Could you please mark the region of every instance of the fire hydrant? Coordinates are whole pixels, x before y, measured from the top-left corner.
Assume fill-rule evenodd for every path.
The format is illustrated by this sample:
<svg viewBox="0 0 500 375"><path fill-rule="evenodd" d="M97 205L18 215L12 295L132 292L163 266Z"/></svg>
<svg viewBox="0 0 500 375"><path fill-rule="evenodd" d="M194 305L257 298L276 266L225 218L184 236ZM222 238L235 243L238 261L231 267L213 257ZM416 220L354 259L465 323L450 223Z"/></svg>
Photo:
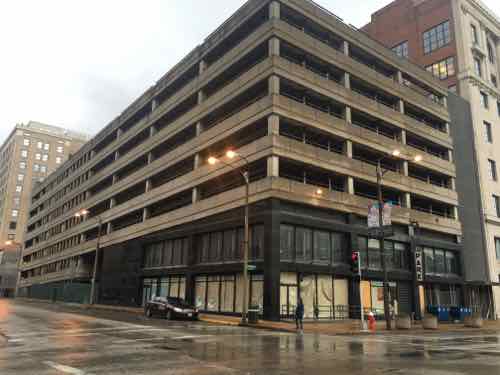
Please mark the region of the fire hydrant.
<svg viewBox="0 0 500 375"><path fill-rule="evenodd" d="M374 314L371 310L368 314L369 328L369 330L374 332L376 329L376 322Z"/></svg>

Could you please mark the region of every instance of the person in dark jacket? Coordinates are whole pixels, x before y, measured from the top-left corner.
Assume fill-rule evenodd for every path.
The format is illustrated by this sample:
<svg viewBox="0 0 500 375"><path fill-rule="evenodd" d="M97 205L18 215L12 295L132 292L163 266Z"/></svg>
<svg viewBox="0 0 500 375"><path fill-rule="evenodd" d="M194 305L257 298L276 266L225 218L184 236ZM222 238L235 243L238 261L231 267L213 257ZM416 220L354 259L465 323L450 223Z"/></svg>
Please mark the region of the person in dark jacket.
<svg viewBox="0 0 500 375"><path fill-rule="evenodd" d="M301 298L299 298L295 313L296 324L297 330L303 330L303 324L304 310L304 306L303 302Z"/></svg>

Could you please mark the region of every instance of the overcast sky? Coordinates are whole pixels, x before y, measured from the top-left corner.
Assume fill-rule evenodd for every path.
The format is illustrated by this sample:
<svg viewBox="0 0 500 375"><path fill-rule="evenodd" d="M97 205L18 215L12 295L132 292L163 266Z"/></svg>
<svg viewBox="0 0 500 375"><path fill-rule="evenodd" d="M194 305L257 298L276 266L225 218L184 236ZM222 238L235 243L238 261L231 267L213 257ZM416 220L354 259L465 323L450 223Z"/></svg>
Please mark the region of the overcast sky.
<svg viewBox="0 0 500 375"><path fill-rule="evenodd" d="M155 82L245 2L244 0L78 0L7 0L0 3L0 145L16 123L34 120L95 134L115 117L130 103ZM320 4L348 22L359 27L368 22L372 12L387 4L391 0L318 0ZM483 0L490 8L500 14L500 0Z"/></svg>

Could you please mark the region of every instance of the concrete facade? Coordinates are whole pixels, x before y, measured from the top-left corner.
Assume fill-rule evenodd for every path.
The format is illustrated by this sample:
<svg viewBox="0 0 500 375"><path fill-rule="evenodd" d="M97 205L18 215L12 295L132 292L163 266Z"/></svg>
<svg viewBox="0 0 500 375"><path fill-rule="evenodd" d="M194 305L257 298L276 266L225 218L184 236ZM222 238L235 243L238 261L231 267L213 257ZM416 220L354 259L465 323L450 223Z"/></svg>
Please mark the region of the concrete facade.
<svg viewBox="0 0 500 375"><path fill-rule="evenodd" d="M480 215L473 215L481 225L464 225L465 241L472 246L467 250L475 260L467 263L466 276L468 281L490 285L494 300L496 315L500 315L500 288L497 286L500 278L500 213L494 198L500 196L500 187L497 175L497 163L500 157L500 149L496 144L500 135L498 126L500 114L500 91L498 87L500 42L500 19L478 0L462 0L424 1L398 0L372 15L372 22L363 28L372 36L388 46L400 43L412 35L409 56L411 60L425 67L448 57L453 57L455 62L454 75L441 81L469 102L471 110L469 129L462 129L468 137L467 142L473 141L474 151L469 150L470 143L457 144L457 168L465 170L461 173L469 184L471 176L477 176L479 188L474 195L464 194L459 198L466 212L480 210ZM450 40L444 46L426 54L423 47L422 36L424 31L446 21L450 23ZM412 14L413 21L409 24L397 15ZM464 155L474 156L474 160L465 160ZM465 187L464 192L469 192L473 187ZM483 96L488 102L487 107L483 103ZM415 29L415 24L425 26ZM389 30L397 31L390 35Z"/></svg>
<svg viewBox="0 0 500 375"><path fill-rule="evenodd" d="M405 312L416 312L436 298L460 299L461 225L457 214L458 199L454 184L456 176L446 90L422 69L396 57L393 53L313 3L295 0L277 1L251 0L238 10L232 17L85 146L62 168L34 191L23 254L21 294L37 297L58 296L70 284L88 285L98 239L103 250L98 266L99 299L101 303L139 305L153 294L180 296L198 304L202 310L237 314L241 309L241 228L245 189L237 168L249 168L252 259L257 268L252 273L249 302L259 305L268 319L285 318L299 293L325 308L325 317L334 313L352 315L359 306L359 284L349 271L350 252L364 245L367 281L361 286L375 293L369 307L380 308L376 295L380 277L380 253L367 238L366 211L375 196L375 161L384 157L384 199L394 202L393 217L395 236L390 240L394 299L402 299ZM444 262L442 271L431 273L417 284L412 273L414 250L423 251L424 246ZM222 157L229 148L249 160L227 160L214 166L207 164L208 156ZM90 212L85 218L74 216L84 208ZM327 296L319 294L319 284L328 288ZM403 84L403 79L412 80L414 87ZM417 154L423 158L419 163L412 160ZM400 150L400 157L391 156L395 149ZM288 232L293 242L284 241ZM421 92L426 89L432 100Z"/></svg>

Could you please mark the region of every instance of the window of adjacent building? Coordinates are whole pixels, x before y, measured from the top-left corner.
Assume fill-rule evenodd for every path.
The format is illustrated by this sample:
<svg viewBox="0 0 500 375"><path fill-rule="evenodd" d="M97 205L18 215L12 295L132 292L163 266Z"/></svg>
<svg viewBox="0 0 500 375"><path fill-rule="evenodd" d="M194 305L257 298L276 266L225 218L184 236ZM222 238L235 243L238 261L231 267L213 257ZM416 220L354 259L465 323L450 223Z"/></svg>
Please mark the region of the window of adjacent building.
<svg viewBox="0 0 500 375"><path fill-rule="evenodd" d="M16 230L17 228L17 222L13 221L12 220L9 224L9 230Z"/></svg>
<svg viewBox="0 0 500 375"><path fill-rule="evenodd" d="M59 153L63 153L64 151L64 147L62 146L57 146L56 151Z"/></svg>
<svg viewBox="0 0 500 375"><path fill-rule="evenodd" d="M13 240L11 241L15 240L15 234L8 234L8 240Z"/></svg>
<svg viewBox="0 0 500 375"><path fill-rule="evenodd" d="M26 158L28 157L28 151L26 150L21 150L21 157Z"/></svg>
<svg viewBox="0 0 500 375"><path fill-rule="evenodd" d="M30 144L30 140L25 138L23 141L23 145L25 146L29 146Z"/></svg>
<svg viewBox="0 0 500 375"><path fill-rule="evenodd" d="M449 21L447 21L430 29L424 32L423 35L424 53L427 54L450 43L451 38L450 35Z"/></svg>
<svg viewBox="0 0 500 375"><path fill-rule="evenodd" d="M500 238L495 237L495 242L496 258L498 260L500 260Z"/></svg>
<svg viewBox="0 0 500 375"><path fill-rule="evenodd" d="M20 162L19 166L21 170L22 169L26 169L26 162Z"/></svg>
<svg viewBox="0 0 500 375"><path fill-rule="evenodd" d="M13 199L14 206L17 207L20 205L20 198L17 197Z"/></svg>
<svg viewBox="0 0 500 375"><path fill-rule="evenodd" d="M41 154L40 153L36 153L35 155L35 159L37 160L41 160Z"/></svg>
<svg viewBox="0 0 500 375"><path fill-rule="evenodd" d="M489 159L488 162L489 171L489 175L492 181L497 181L497 175L496 162L493 160Z"/></svg>
<svg viewBox="0 0 500 375"><path fill-rule="evenodd" d="M495 64L495 55L493 47L490 41L488 41L487 46L488 54L488 58L490 62L490 63Z"/></svg>
<svg viewBox="0 0 500 375"><path fill-rule="evenodd" d="M500 115L500 101L497 101L497 113L499 117Z"/></svg>
<svg viewBox="0 0 500 375"><path fill-rule="evenodd" d="M457 85L450 85L452 86L448 86L450 87L448 88L450 92L457 93Z"/></svg>
<svg viewBox="0 0 500 375"><path fill-rule="evenodd" d="M399 56L403 58L408 58L408 41L405 41L393 47L392 50Z"/></svg>
<svg viewBox="0 0 500 375"><path fill-rule="evenodd" d="M497 80L496 76L493 74L491 74L491 83L496 87L498 87Z"/></svg>
<svg viewBox="0 0 500 375"><path fill-rule="evenodd" d="M12 217L18 217L19 211L17 210L12 210L11 214L12 212Z"/></svg>
<svg viewBox="0 0 500 375"><path fill-rule="evenodd" d="M40 151L43 147L43 142L39 141L37 143L37 149L40 149Z"/></svg>
<svg viewBox="0 0 500 375"><path fill-rule="evenodd" d="M46 143L44 145L44 149L45 151L49 151L50 147L50 144Z"/></svg>
<svg viewBox="0 0 500 375"><path fill-rule="evenodd" d="M484 124L485 134L485 138L486 142L491 143L493 143L492 128L491 124L485 121Z"/></svg>
<svg viewBox="0 0 500 375"><path fill-rule="evenodd" d="M22 191L22 186L18 185L16 187L16 191L17 193L21 193Z"/></svg>
<svg viewBox="0 0 500 375"><path fill-rule="evenodd" d="M451 76L455 75L455 70L454 57L450 57L446 59L438 62L426 67L427 71L428 71L441 80L445 80Z"/></svg>
<svg viewBox="0 0 500 375"><path fill-rule="evenodd" d="M62 162L62 158L60 157L56 157L55 162L56 160L56 164L61 164Z"/></svg>
<svg viewBox="0 0 500 375"><path fill-rule="evenodd" d="M40 168L40 172L42 173L46 173L47 171L47 167L42 165Z"/></svg>
<svg viewBox="0 0 500 375"><path fill-rule="evenodd" d="M477 57L475 57L474 60L474 65L475 73L480 77L482 77L482 70L481 63L481 59Z"/></svg>
<svg viewBox="0 0 500 375"><path fill-rule="evenodd" d="M500 218L500 197L495 195L492 196L494 211L498 218L499 216Z"/></svg>
<svg viewBox="0 0 500 375"><path fill-rule="evenodd" d="M46 161L44 162L48 161L48 155L46 154L45 153L42 157L42 161Z"/></svg>
<svg viewBox="0 0 500 375"><path fill-rule="evenodd" d="M21 182L24 180L24 174L18 174L17 179L20 183Z"/></svg>
<svg viewBox="0 0 500 375"><path fill-rule="evenodd" d="M471 34L473 43L478 44L479 44L478 33L477 34L477 29L475 25L471 24Z"/></svg>
<svg viewBox="0 0 500 375"><path fill-rule="evenodd" d="M480 94L480 101L483 108L487 109L489 108L488 95L485 93L481 91Z"/></svg>
<svg viewBox="0 0 500 375"><path fill-rule="evenodd" d="M34 167L33 168L34 172L39 172L40 170L40 165L38 164L34 164Z"/></svg>

